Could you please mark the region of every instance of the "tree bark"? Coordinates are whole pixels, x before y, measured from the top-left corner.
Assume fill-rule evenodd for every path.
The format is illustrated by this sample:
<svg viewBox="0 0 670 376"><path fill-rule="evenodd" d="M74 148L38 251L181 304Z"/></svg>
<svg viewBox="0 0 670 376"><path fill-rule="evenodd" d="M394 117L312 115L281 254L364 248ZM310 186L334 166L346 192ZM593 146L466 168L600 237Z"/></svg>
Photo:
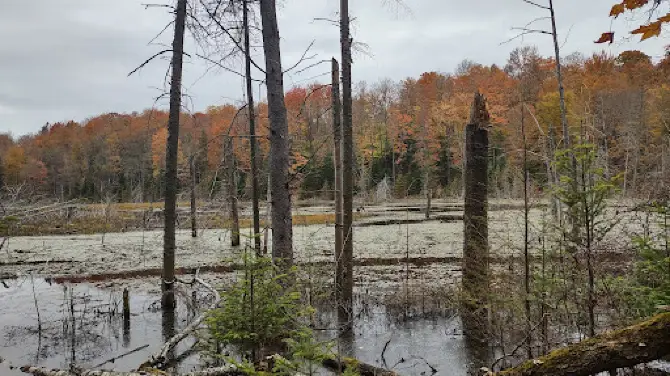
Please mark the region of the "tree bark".
<svg viewBox="0 0 670 376"><path fill-rule="evenodd" d="M339 63L334 57L332 60L332 83L331 90L333 117L334 151L335 182L334 186L335 196L335 256L336 272L335 276L336 296L336 303L338 307L345 306L346 304L344 289L344 282L346 278L346 270L343 262L343 244L344 240L343 225L343 214L342 149L342 126L341 111Z"/></svg>
<svg viewBox="0 0 670 376"><path fill-rule="evenodd" d="M670 313L665 313L656 316L644 322L616 331L603 334L552 352L535 360L530 360L516 367L497 373L498 376L587 376L614 369L630 367L662 358L670 353Z"/></svg>
<svg viewBox="0 0 670 376"><path fill-rule="evenodd" d="M464 227L463 274L463 290L465 295L462 307L462 316L464 331L468 337L483 344L487 342L488 313L487 308L489 291L488 244L488 220L487 216L488 204L488 135L489 115L486 108L486 101L483 95L476 92L472 108L470 123L466 126L465 181Z"/></svg>
<svg viewBox="0 0 670 376"><path fill-rule="evenodd" d="M237 188L237 178L234 153L233 136L226 136L225 151L225 160L227 175L226 179L227 183L227 190L231 221L231 246L236 247L240 245L240 231L238 205Z"/></svg>
<svg viewBox="0 0 670 376"><path fill-rule="evenodd" d="M259 207L259 196L257 144L255 126L256 121L255 116L255 106L252 86L251 67L250 37L249 14L249 0L243 0L243 18L245 58L245 73L247 100L247 109L249 117L250 151L250 159L252 190L251 194L254 238L254 243L257 255L261 256L260 220Z"/></svg>
<svg viewBox="0 0 670 376"><path fill-rule="evenodd" d="M338 313L339 323L346 324L341 330L345 332L351 330L353 326L353 229L353 168L354 162L353 145L353 112L351 65L352 65L349 9L349 0L340 0L340 34L342 69L342 81L343 101L342 105L343 119L342 170L343 180L343 233L344 241L341 261L343 265L342 287L343 289L342 302L338 302Z"/></svg>
<svg viewBox="0 0 670 376"><path fill-rule="evenodd" d="M262 23L262 29L266 68L266 80L270 126L270 168L272 199L272 252L273 260L285 271L289 270L293 262L292 233L292 218L289 169L290 163L289 158L290 150L287 115L284 99L283 74L281 62L280 41L276 9L276 0L260 0L260 8Z"/></svg>
<svg viewBox="0 0 670 376"><path fill-rule="evenodd" d="M165 199L164 232L163 270L162 281L162 305L164 309L173 309L175 305L174 288L175 250L176 242L175 238L176 224L176 202L178 179L177 175L179 136L179 127L181 104L182 69L183 57L183 49L186 13L186 0L178 0L175 15L175 22L174 37L172 47L172 72L170 92L170 104L168 124L168 136L166 150Z"/></svg>

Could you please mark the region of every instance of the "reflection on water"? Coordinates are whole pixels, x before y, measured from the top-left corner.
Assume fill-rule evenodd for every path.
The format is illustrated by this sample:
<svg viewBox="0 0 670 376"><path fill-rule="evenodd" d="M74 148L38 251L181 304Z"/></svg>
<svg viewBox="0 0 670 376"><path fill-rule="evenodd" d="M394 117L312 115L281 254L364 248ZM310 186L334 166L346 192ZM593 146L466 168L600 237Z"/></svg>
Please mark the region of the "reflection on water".
<svg viewBox="0 0 670 376"><path fill-rule="evenodd" d="M8 369L9 364L17 367L28 364L51 368L67 368L73 362L79 366L128 371L136 368L152 354L159 350L163 342L191 320L198 308L195 297L179 297L178 310L171 312L160 311L160 296L129 292L130 315L123 315L123 292L119 289L100 289L87 284L67 285L51 284L43 279L6 281L7 288L0 287L0 356L6 360L0 367L0 375L16 376L21 375L20 371ZM336 341L336 348L344 355L349 355L380 367L391 368L403 375L466 375L469 363L477 369L486 364L467 361L478 357L476 347L470 346L461 334L460 321L454 316L440 315L427 317L417 316L402 321L381 305L367 305L364 309L357 306L353 333ZM320 310L315 319L316 331L323 341L337 338L337 313L332 310ZM184 342L171 356L178 362L177 369L182 372L197 368L200 361L197 355L181 356L185 353L192 354L193 340ZM112 362L106 361L124 354L128 354Z"/></svg>
<svg viewBox="0 0 670 376"><path fill-rule="evenodd" d="M23 375L18 369L10 370L10 366L34 365L51 368L67 368L73 363L83 367L93 367L105 363L101 368L123 371L129 371L137 367L160 348L163 342L159 297L140 294L129 294L130 315L124 317L122 310L122 291L110 289L99 289L87 284L67 285L57 285L36 277L33 284L29 278L10 281L5 281L6 287L0 287L0 356L6 360L0 366L0 375L14 376ZM199 363L196 356L181 362L180 370L191 370ZM186 324L177 319L186 316L186 311L178 310L172 320L172 325L180 327ZM135 349L141 349L113 362L104 363L110 359L129 352ZM182 352L190 347L193 341L186 341L177 351Z"/></svg>

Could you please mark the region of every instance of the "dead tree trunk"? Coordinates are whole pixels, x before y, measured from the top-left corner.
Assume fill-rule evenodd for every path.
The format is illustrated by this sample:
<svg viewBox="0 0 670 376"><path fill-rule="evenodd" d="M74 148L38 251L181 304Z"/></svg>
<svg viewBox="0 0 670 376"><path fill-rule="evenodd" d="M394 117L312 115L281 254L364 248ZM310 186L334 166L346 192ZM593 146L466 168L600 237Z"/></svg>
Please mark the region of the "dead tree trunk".
<svg viewBox="0 0 670 376"><path fill-rule="evenodd" d="M342 170L343 180L343 231L344 241L341 261L343 270L342 281L342 302L338 302L338 317L340 324L345 326L340 329L345 332L352 330L353 308L353 229L352 225L353 219L353 167L354 163L353 142L353 113L351 65L352 65L349 9L349 0L340 0L340 37L342 61L342 81L343 101L342 105L343 119Z"/></svg>
<svg viewBox="0 0 670 376"><path fill-rule="evenodd" d="M334 57L332 60L332 84L331 89L333 120L334 148L334 159L335 181L334 187L335 205L335 254L336 274L335 278L336 294L336 303L338 307L346 306L346 302L344 298L344 281L346 278L346 270L342 261L343 255L343 243L344 239L343 230L343 207L342 166L342 129L341 112L339 63Z"/></svg>
<svg viewBox="0 0 670 376"><path fill-rule="evenodd" d="M252 207L254 243L257 255L261 255L261 249L260 226L258 177L257 144L255 126L256 121L255 116L255 106L252 86L251 67L250 42L249 9L249 0L243 0L243 20L245 51L245 73L247 100L247 109L249 117L250 151L250 168L252 188L251 196L252 202Z"/></svg>
<svg viewBox="0 0 670 376"><path fill-rule="evenodd" d="M466 127L465 154L465 187L464 222L463 279L462 283L464 295L462 307L462 316L464 331L468 337L483 344L487 341L488 314L487 307L489 288L488 247L488 220L487 216L488 204L487 200L488 192L488 136L489 116L486 106L486 101L483 95L476 93L472 107L470 122Z"/></svg>
<svg viewBox="0 0 670 376"><path fill-rule="evenodd" d="M616 331L609 332L554 351L545 356L534 360L530 360L516 367L497 373L497 376L587 376L615 369L630 367L662 358L670 353L670 313L664 313L656 316L647 321Z"/></svg>
<svg viewBox="0 0 670 376"><path fill-rule="evenodd" d="M240 231L238 207L237 188L237 178L234 153L233 137L226 135L225 157L226 171L227 191L231 221L231 244L234 248L240 245Z"/></svg>
<svg viewBox="0 0 670 376"><path fill-rule="evenodd" d="M191 176L190 183L190 208L191 230L191 236L196 239L197 236L197 221L196 214L197 216L196 199L196 173L195 158L193 155L190 159L189 167Z"/></svg>
<svg viewBox="0 0 670 376"><path fill-rule="evenodd" d="M564 145L566 149L571 148L571 141L567 118L567 112L565 100L565 92L563 83L561 58L560 57L560 49L558 39L555 14L553 4L553 0L549 0L549 7L552 29L552 36L553 40L556 64L556 73L558 84L560 104L561 119L564 141Z"/></svg>
<svg viewBox="0 0 670 376"><path fill-rule="evenodd" d="M290 163L289 158L290 150L287 115L284 99L283 74L281 62L280 41L276 9L276 0L260 0L260 7L262 23L263 44L265 55L266 71L266 81L270 126L270 168L272 199L272 250L273 260L281 265L281 269L288 271L293 262L292 233L292 219L291 200L289 183L290 179L289 170Z"/></svg>
<svg viewBox="0 0 670 376"><path fill-rule="evenodd" d="M186 0L178 0L175 15L175 22L174 37L172 47L172 72L170 92L170 104L168 124L168 135L166 151L165 199L163 273L162 278L162 308L173 309L175 305L174 290L175 249L176 243L175 235L176 227L176 204L178 183L177 174L178 161L179 127L181 104L182 67L183 57L183 49L186 13Z"/></svg>
<svg viewBox="0 0 670 376"><path fill-rule="evenodd" d="M524 200L524 285L525 295L524 304L526 320L525 326L526 330L526 349L528 358L532 358L532 336L531 313L531 271L529 249L529 213L530 209L529 202L529 192L528 149L525 127L525 114L524 103L522 102L520 107L521 115L521 130L523 145L523 182L524 186L523 190Z"/></svg>

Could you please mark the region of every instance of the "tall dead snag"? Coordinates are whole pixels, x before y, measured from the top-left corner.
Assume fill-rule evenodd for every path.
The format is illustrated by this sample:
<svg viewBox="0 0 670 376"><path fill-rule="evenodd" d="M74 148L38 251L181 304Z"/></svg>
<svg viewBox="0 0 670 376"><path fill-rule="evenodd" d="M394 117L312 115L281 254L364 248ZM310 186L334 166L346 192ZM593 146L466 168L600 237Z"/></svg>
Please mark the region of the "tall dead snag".
<svg viewBox="0 0 670 376"><path fill-rule="evenodd" d="M195 156L191 156L189 162L190 176L190 202L191 236L195 239L197 236L197 221L196 214L197 216L196 199L196 175Z"/></svg>
<svg viewBox="0 0 670 376"><path fill-rule="evenodd" d="M558 84L560 103L561 120L563 132L564 141L566 149L571 149L571 141L567 118L567 112L565 100L565 93L562 74L562 68L556 23L555 11L553 4L553 0L549 0L549 4L548 11L549 9L552 28L552 36L553 40L556 64L556 72Z"/></svg>
<svg viewBox="0 0 670 376"><path fill-rule="evenodd" d="M342 256L340 261L342 265L342 302L338 302L338 318L343 332L352 330L353 310L353 186L354 145L353 140L353 113L351 65L352 65L349 8L349 0L340 0L340 37L342 61L342 102L343 126L342 155L343 215L343 232L344 240Z"/></svg>
<svg viewBox="0 0 670 376"><path fill-rule="evenodd" d="M225 150L224 154L226 169L227 194L228 198L231 221L231 245L235 247L240 245L240 231L238 205L237 190L237 178L234 153L233 151L234 145L232 136L226 136L225 143Z"/></svg>
<svg viewBox="0 0 670 376"><path fill-rule="evenodd" d="M466 126L464 228L463 270L462 283L464 295L461 312L465 334L470 339L485 346L488 323L488 315L487 306L489 291L488 249L488 220L487 216L488 204L487 200L488 192L488 136L489 114L486 108L486 99L482 94L476 93L474 99L471 111L470 123Z"/></svg>
<svg viewBox="0 0 670 376"><path fill-rule="evenodd" d="M174 286L175 252L176 199L178 186L177 168L178 162L179 127L181 104L182 67L183 59L183 49L186 13L186 0L178 0L175 15L175 22L174 37L172 47L172 71L169 103L168 136L166 150L165 199L164 226L164 244L162 286L162 308L172 309L175 305Z"/></svg>
<svg viewBox="0 0 670 376"><path fill-rule="evenodd" d="M252 192L251 192L254 239L254 243L257 255L261 255L261 249L260 226L258 177L257 144L255 126L256 121L255 116L255 106L252 86L251 67L250 37L249 14L249 0L243 0L243 20L244 38L245 60L245 74L247 102L250 142L250 160Z"/></svg>
<svg viewBox="0 0 670 376"><path fill-rule="evenodd" d="M289 184L289 155L290 151L287 113L284 100L283 75L281 62L280 41L276 10L276 0L260 0L260 7L262 23L263 46L265 54L266 70L265 68L270 128L270 172L272 199L272 259L286 271L292 266L293 260L292 237L292 219L291 200Z"/></svg>
<svg viewBox="0 0 670 376"><path fill-rule="evenodd" d="M524 303L526 323L526 349L528 358L532 358L532 327L531 323L532 319L531 314L531 263L529 251L529 214L530 210L529 199L529 182L528 159L528 149L525 126L525 114L524 107L525 103L522 101L520 106L521 118L521 129L523 148L523 182L524 186L523 190L524 204L524 284L525 296Z"/></svg>
<svg viewBox="0 0 670 376"><path fill-rule="evenodd" d="M335 253L336 275L335 279L336 293L336 303L338 307L342 307L346 304L343 299L343 295L344 288L343 283L346 276L346 271L342 262L343 250L343 212L342 179L342 131L341 112L339 63L334 57L332 60L332 81L331 90L333 121L334 157L334 165L335 177L334 181L335 215Z"/></svg>
<svg viewBox="0 0 670 376"><path fill-rule="evenodd" d="M664 313L656 316L646 321L620 330L602 334L564 348L558 349L541 358L530 360L516 367L497 373L498 376L585 376L598 374L602 372L620 368L626 368L656 360L670 354L670 313Z"/></svg>

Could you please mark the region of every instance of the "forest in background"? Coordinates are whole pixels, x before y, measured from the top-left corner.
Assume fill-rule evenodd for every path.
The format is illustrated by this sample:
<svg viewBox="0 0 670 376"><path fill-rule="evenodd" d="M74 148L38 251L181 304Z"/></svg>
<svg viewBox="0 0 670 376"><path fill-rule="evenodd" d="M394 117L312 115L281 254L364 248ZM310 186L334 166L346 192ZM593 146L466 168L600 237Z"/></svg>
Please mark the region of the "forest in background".
<svg viewBox="0 0 670 376"><path fill-rule="evenodd" d="M494 197L520 197L522 193L522 162L521 107L525 107L532 118L526 128L530 182L536 192L545 189L552 173L551 161L563 138L554 59L540 56L534 47L515 48L504 66L487 66L464 60L454 73L425 72L420 77L394 81L387 79L372 83L361 82L355 85L353 103L356 190L360 195L370 191L386 178L396 198L430 191L440 197L462 194L464 127L469 116L472 93L479 90L487 96L491 114L489 176ZM69 121L44 125L39 133L14 139L11 134L0 134L0 182L16 196L31 197L125 201L159 201L163 196L168 112L156 108L128 114L106 113L81 122ZM658 63L640 51L626 51L615 57L604 52L588 57L575 53L563 59L568 119L573 136L598 147L598 163L609 177L621 174L621 193L626 197L651 199L667 197L670 175L670 50ZM250 174L248 122L246 108L235 103L210 106L205 112L182 113L179 155L179 172L182 189L188 190L190 160L195 167L199 192L211 198L223 187L224 138L231 135L234 140L234 158L239 173L238 189L243 198L249 198ZM285 95L291 139L292 190L297 198L332 197L333 181L331 92L328 85L316 83L291 88ZM267 104L263 101L256 106L262 176L266 176L269 150ZM260 189L266 189L267 179L260 177Z"/></svg>

